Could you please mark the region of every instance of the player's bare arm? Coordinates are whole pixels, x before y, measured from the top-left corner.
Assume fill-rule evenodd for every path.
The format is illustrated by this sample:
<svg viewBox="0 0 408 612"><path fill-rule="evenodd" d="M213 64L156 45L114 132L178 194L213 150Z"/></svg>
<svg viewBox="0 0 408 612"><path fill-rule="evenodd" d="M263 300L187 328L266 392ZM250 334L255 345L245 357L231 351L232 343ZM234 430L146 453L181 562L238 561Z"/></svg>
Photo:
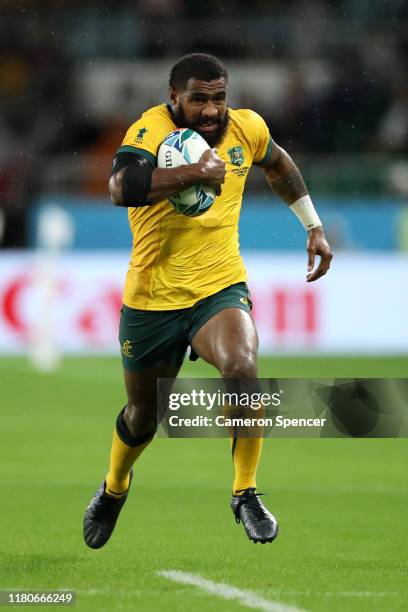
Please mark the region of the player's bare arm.
<svg viewBox="0 0 408 612"><path fill-rule="evenodd" d="M296 210L298 201L302 204L301 198L308 197L308 191L300 172L293 160L285 150L275 143L274 144L271 155L266 166L264 167L264 171L268 184L276 195L290 206L295 205L294 211L301 220L301 211ZM322 225L317 220L318 225L307 230L308 234L307 243L308 262L307 269L307 282L311 282L316 280L327 273L333 256L329 245L324 233ZM320 256L320 260L319 264L315 270L314 269L316 255Z"/></svg>
<svg viewBox="0 0 408 612"><path fill-rule="evenodd" d="M152 203L160 201L183 189L187 188L197 183L202 183L213 186L219 196L221 192L221 186L225 179L225 163L217 154L215 149L205 151L199 163L186 165L175 168L155 168L151 175L151 183L146 198L146 203ZM129 166L126 166L111 176L109 184L111 199L114 204L120 206L127 206L123 196L124 174ZM132 170L138 172L136 165ZM135 193L135 202L138 199Z"/></svg>

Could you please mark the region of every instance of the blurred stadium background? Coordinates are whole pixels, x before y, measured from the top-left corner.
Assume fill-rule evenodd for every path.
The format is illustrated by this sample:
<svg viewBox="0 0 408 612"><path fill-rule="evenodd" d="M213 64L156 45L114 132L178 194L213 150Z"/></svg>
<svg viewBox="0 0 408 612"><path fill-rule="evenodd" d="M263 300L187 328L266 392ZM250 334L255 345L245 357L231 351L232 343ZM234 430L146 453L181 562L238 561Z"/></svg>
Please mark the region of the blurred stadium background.
<svg viewBox="0 0 408 612"><path fill-rule="evenodd" d="M112 157L130 123L148 106L167 100L167 78L172 61L190 51L207 51L221 56L230 72L230 106L252 108L265 117L274 138L293 155L305 177L336 255L331 272L312 286L306 284L305 233L295 218L267 189L260 170L253 168L244 198L240 230L241 247L247 266L261 344L261 375L271 377L406 377L408 369L408 89L407 85L408 5L402 0L342 0L208 1L164 0L49 1L6 0L0 8L0 401L2 412L2 555L0 575L2 588L76 588L81 609L114 610L170 610L236 610L236 602L216 600L155 576L159 568L195 571L211 579L253 589L267 598L321 611L406 610L406 440L266 440L259 480L272 493L267 502L281 520L282 534L270 549L251 547L232 522L228 505L231 464L224 440L157 440L143 457L134 493L113 540L99 555L85 549L81 537L82 512L93 490L104 475L113 420L125 400L116 335L122 288L130 247L126 210L112 207L106 190ZM201 361L187 365L183 373L200 377L213 374ZM258 568L249 580L248 567Z"/></svg>
<svg viewBox="0 0 408 612"><path fill-rule="evenodd" d="M330 275L314 286L305 285L305 236L296 219L268 191L261 172L253 168L245 195L240 230L241 248L247 263L263 353L401 355L407 352L408 328L404 323L407 309L408 189L408 91L405 77L408 40L406 3L346 1L340 4L320 1L258 2L198 3L175 0L150 0L146 1L93 3L9 2L2 8L0 55L0 157L2 170L0 195L0 354L26 353L28 343L38 336L68 353L117 353L116 337L117 319L130 242L125 210L113 208L106 192L111 160L128 126L147 107L167 100L168 69L179 55L196 50L211 51L224 59L230 73L230 105L255 109L266 119L274 138L294 156L306 179L324 222L337 259ZM37 257L46 247L55 253L51 262ZM37 282L46 276L45 287Z"/></svg>

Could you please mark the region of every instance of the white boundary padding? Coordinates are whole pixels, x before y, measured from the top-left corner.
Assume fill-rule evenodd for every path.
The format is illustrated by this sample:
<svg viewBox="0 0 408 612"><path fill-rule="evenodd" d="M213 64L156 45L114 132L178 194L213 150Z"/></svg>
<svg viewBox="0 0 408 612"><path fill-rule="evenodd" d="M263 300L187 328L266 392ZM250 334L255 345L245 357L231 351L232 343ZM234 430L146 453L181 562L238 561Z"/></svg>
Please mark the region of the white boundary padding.
<svg viewBox="0 0 408 612"><path fill-rule="evenodd" d="M408 255L393 253L360 253L336 254L329 274L313 283L306 283L306 253L258 253L244 255L254 307L253 314L259 334L261 355L297 354L378 355L396 354L408 355ZM51 295L49 282L38 283L33 268L36 253L0 251L0 354L25 354L29 348L29 329L45 340L53 318L55 341L61 352L72 354L108 354L119 355L118 324L124 281L130 253L113 251L64 253L34 266L45 280L53 276Z"/></svg>

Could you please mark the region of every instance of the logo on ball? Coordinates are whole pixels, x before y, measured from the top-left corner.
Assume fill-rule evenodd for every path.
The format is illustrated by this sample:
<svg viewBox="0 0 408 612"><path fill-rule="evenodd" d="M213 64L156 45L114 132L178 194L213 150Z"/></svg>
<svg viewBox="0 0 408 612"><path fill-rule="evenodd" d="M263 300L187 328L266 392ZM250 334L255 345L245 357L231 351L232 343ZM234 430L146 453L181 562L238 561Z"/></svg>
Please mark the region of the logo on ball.
<svg viewBox="0 0 408 612"><path fill-rule="evenodd" d="M158 167L163 168L172 168L199 162L204 152L210 148L208 144L202 136L193 130L185 128L173 131L167 136L159 148L158 157ZM197 184L167 198L170 202L179 213L189 216L198 216L206 212L212 205L216 196L214 188L201 184Z"/></svg>

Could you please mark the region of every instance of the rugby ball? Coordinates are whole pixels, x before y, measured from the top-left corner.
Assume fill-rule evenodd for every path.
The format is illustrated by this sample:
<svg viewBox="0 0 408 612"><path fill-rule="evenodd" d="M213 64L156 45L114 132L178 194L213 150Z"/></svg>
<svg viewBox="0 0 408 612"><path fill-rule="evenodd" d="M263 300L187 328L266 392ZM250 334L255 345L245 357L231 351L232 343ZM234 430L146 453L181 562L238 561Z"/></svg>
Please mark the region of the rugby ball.
<svg viewBox="0 0 408 612"><path fill-rule="evenodd" d="M160 146L158 153L158 168L172 168L184 165L198 162L205 151L210 148L208 144L202 136L196 132L187 128L175 130L168 135ZM168 199L178 212L191 217L198 216L206 212L212 205L216 196L215 190L211 186L200 184L196 184L178 193L171 195Z"/></svg>

